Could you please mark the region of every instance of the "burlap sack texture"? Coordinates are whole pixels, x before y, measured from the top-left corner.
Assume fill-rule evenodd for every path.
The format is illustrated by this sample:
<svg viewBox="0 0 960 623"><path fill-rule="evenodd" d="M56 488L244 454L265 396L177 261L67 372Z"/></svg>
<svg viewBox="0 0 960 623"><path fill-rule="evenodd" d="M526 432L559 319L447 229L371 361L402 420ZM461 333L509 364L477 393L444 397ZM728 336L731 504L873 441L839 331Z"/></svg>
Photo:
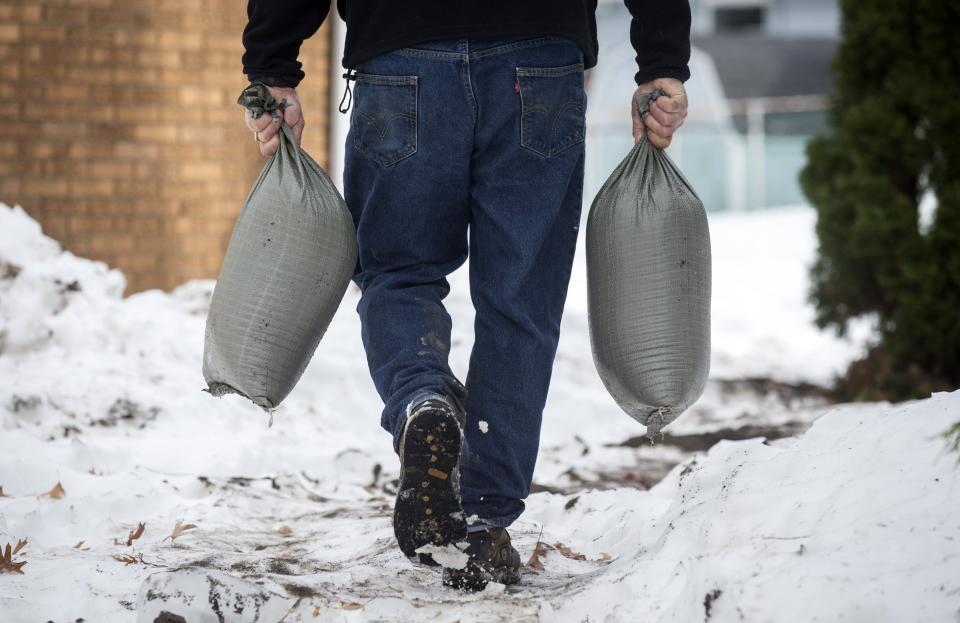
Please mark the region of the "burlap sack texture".
<svg viewBox="0 0 960 623"><path fill-rule="evenodd" d="M700 199L669 157L645 138L638 142L605 182L592 204L587 225L588 316L594 361L606 388L623 410L646 427L650 438L675 419L701 396L708 378L710 355L711 248L706 214ZM657 91L636 97L634 103L642 115L661 92Z"/></svg>
<svg viewBox="0 0 960 623"><path fill-rule="evenodd" d="M206 324L203 372L210 393L216 396L237 392L267 410L277 407L296 384L313 355L346 291L357 262L355 227L345 202L330 178L310 156L296 145L289 127L283 123L279 149L264 166L237 219L215 287ZM277 103L265 85L253 83L238 100L257 117L265 111L277 118L285 103Z"/></svg>

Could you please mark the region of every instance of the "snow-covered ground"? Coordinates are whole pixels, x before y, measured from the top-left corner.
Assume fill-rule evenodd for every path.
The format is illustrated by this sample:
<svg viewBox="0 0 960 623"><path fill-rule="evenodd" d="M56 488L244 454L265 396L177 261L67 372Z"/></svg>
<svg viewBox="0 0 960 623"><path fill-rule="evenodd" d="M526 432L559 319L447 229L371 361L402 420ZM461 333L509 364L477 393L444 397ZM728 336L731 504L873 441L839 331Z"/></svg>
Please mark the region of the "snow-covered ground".
<svg viewBox="0 0 960 623"><path fill-rule="evenodd" d="M0 621L154 621L163 609L196 621L813 621L956 621L960 616L960 470L939 434L960 417L960 390L907 404L827 405L818 388L861 352L869 326L847 341L815 330L806 297L806 266L814 255L813 213L804 208L711 217L714 260L713 377L702 399L672 426L665 441L652 448L642 441L643 428L621 413L596 376L588 344L583 253L578 254L544 425L541 454L527 511L511 530L523 558L533 558L520 585L467 596L441 587L437 572L410 566L395 547L389 518L398 465L386 434L378 428L380 404L365 368L352 288L298 387L277 412L271 429L263 412L235 396L217 400L204 393L200 367L204 314L212 282L191 282L169 294L153 291L121 299L124 278L116 271L61 251L23 211L0 205L0 547L28 539L11 562L26 562L21 574L0 571ZM464 272L454 275L448 305L455 322L452 366L465 375L473 320Z"/></svg>

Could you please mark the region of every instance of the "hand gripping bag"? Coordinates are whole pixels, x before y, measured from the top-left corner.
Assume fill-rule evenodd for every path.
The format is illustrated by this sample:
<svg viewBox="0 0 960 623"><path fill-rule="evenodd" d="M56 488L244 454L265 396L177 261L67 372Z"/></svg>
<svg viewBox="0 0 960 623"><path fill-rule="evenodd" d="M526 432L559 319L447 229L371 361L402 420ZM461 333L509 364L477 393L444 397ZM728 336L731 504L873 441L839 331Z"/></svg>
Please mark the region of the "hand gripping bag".
<svg viewBox="0 0 960 623"><path fill-rule="evenodd" d="M237 219L213 294L206 326L202 371L210 393L217 397L230 392L241 394L267 410L276 407L289 394L303 373L341 301L356 266L357 256L355 226L342 196L320 166L296 144L289 126L282 124L279 149L264 166ZM278 104L264 85L255 83L245 90L239 101L257 117L265 111L277 118L285 103Z"/></svg>
<svg viewBox="0 0 960 623"><path fill-rule="evenodd" d="M603 383L621 408L646 427L650 439L700 397L707 381L710 359L711 252L707 219L702 202L668 156L643 136L605 182L593 202L588 216L586 241L588 292L588 319L594 361ZM648 112L650 102L663 94L657 91L636 97L634 103L642 114Z"/></svg>

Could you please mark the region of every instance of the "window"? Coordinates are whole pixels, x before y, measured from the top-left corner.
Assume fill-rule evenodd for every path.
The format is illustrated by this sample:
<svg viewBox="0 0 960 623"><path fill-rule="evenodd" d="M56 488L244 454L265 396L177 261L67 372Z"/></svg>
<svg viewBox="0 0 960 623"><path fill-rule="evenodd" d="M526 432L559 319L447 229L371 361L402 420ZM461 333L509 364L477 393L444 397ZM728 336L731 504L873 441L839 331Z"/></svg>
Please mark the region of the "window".
<svg viewBox="0 0 960 623"><path fill-rule="evenodd" d="M741 6L739 7L724 7L715 9L715 29L717 33L732 32L760 32L763 28L766 15L766 8L761 6Z"/></svg>

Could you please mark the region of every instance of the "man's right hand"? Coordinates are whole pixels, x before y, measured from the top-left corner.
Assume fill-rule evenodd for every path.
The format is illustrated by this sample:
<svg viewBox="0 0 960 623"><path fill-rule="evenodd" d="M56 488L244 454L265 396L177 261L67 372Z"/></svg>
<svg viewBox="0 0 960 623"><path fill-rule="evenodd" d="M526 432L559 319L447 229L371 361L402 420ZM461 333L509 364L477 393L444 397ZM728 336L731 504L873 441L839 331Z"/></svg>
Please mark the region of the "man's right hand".
<svg viewBox="0 0 960 623"><path fill-rule="evenodd" d="M261 155L265 157L273 155L279 147L280 118L274 119L267 113L262 114L259 118L254 119L245 108L244 113L245 124L250 131L254 133ZM287 104L282 113L282 119L291 129L296 142L299 147L305 125L299 98L294 88L285 87L267 87L278 102L285 100Z"/></svg>

